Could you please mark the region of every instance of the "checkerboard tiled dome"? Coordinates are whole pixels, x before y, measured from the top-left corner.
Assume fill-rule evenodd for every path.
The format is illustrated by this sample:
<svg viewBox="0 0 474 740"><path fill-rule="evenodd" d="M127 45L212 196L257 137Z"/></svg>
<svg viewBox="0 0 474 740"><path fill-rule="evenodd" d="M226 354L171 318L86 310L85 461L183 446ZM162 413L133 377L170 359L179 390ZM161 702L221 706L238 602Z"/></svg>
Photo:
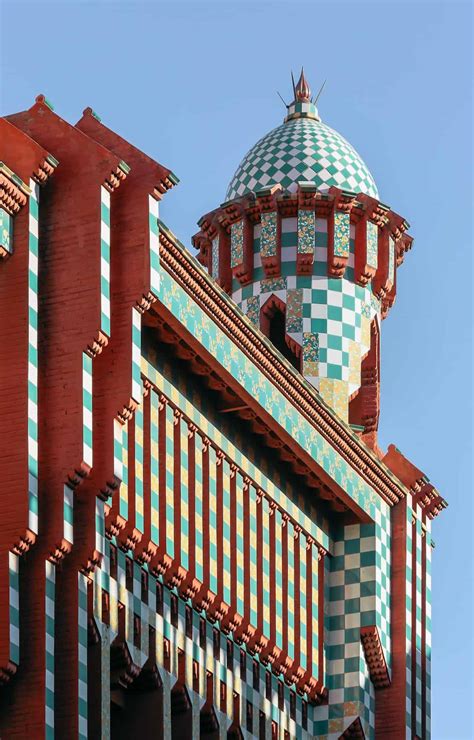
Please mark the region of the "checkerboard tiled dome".
<svg viewBox="0 0 474 740"><path fill-rule="evenodd" d="M325 190L332 186L355 192L362 192L378 199L378 192L373 177L357 152L341 135L319 120L316 108L311 102L299 103L296 99L289 109L289 114L284 123L271 131L258 141L245 156L234 175L227 190L226 200L232 200L245 194L279 184L286 190L296 191L298 181L313 181L318 189Z"/></svg>

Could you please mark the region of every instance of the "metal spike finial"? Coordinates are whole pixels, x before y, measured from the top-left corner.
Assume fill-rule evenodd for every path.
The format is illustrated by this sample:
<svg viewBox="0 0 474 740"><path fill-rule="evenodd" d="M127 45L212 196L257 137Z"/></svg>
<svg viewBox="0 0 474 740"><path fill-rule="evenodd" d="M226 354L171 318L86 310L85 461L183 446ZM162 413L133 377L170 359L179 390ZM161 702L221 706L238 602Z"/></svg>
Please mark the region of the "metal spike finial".
<svg viewBox="0 0 474 740"><path fill-rule="evenodd" d="M315 106L325 86L327 80L324 80L324 81L321 86L318 93L312 102Z"/></svg>
<svg viewBox="0 0 474 740"><path fill-rule="evenodd" d="M278 96L279 96L286 108L288 109L289 105L284 99L280 93L278 92L280 91L276 91Z"/></svg>

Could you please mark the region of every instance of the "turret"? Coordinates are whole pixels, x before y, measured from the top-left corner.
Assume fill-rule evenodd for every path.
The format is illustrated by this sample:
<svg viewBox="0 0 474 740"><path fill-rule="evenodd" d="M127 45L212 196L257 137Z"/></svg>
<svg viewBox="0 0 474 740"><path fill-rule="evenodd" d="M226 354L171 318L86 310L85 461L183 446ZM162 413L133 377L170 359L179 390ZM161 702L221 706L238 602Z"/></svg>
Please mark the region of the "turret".
<svg viewBox="0 0 474 740"><path fill-rule="evenodd" d="M396 290L396 271L412 242L406 221L379 200L375 182L361 158L345 139L321 121L307 81L302 70L283 124L262 138L245 156L231 180L224 203L199 220L200 232L193 237L199 259L213 277L232 297L249 319L262 330L293 365L320 393L326 402L374 446L379 412L379 343L381 322L394 302Z"/></svg>

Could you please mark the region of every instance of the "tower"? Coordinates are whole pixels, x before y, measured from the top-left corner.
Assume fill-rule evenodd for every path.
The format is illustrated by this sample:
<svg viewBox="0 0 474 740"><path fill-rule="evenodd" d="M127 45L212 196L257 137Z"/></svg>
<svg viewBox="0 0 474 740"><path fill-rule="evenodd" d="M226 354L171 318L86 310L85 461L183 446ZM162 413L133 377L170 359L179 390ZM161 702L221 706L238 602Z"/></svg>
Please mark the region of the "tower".
<svg viewBox="0 0 474 740"><path fill-rule="evenodd" d="M322 122L304 74L303 69L283 123L261 138L244 157L229 184L224 203L199 221L200 231L194 238L200 260L251 321L263 331L341 417L352 424L370 444L374 445L379 413L379 343L381 323L394 301L396 290L396 271L412 242L405 219L381 202L373 177L357 152L341 135Z"/></svg>

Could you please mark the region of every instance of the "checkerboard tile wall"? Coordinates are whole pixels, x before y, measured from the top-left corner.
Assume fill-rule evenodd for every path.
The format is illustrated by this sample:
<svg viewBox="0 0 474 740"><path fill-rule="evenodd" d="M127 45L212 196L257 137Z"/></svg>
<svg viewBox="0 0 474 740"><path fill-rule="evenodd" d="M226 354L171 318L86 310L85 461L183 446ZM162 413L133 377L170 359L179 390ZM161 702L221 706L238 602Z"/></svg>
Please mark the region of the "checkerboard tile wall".
<svg viewBox="0 0 474 740"><path fill-rule="evenodd" d="M329 705L315 709L315 737L338 738L356 718L360 717L367 738L375 738L375 697L360 639L360 629L365 626L377 625L387 665L390 666L390 561L389 557L390 541L390 520L388 508L383 506L376 515L376 523L346 526L334 544L334 554L329 560L326 638L327 642L327 684L329 691Z"/></svg>
<svg viewBox="0 0 474 740"><path fill-rule="evenodd" d="M275 278L266 278L260 260L256 260L252 283L242 288L237 280L233 281L233 298L255 325L259 326L261 309L273 294L286 305L286 330L288 335L303 348L302 373L322 394L326 400L343 418L347 418L348 400L361 386L361 362L369 350L371 337L370 326L373 320L380 321L380 304L373 294L370 285L364 287L353 282L354 262L354 233L346 213L335 213L335 251L349 260L345 275L341 278L327 277L327 220L314 219L314 213L299 211L299 218L283 218L281 222L282 236L282 276ZM304 237L301 249L306 250L310 241L307 224L314 225L312 240L315 244L313 275L297 276L296 251L300 249L298 236ZM262 238L261 224L254 226L254 250L260 249ZM261 256L255 251L255 258Z"/></svg>

